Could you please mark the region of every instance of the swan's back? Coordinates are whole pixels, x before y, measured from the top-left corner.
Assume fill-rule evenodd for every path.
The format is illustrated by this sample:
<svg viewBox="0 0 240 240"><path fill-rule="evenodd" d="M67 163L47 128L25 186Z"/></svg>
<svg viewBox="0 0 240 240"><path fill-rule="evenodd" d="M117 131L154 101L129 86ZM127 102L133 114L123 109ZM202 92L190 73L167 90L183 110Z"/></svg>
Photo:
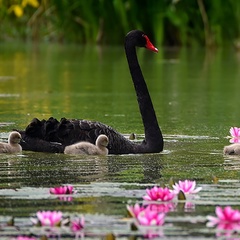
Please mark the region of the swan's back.
<svg viewBox="0 0 240 240"><path fill-rule="evenodd" d="M63 118L59 121L52 117L47 120L41 120L41 121L36 118L33 119L30 124L26 127L25 131L19 131L21 134L24 142L20 142L24 150L27 150L41 152L56 152L54 153L64 152L65 147L83 141L95 144L96 140L99 135L103 134L107 136L109 140L108 148L110 154L115 154L134 153L136 150L136 144L129 140L109 126L99 122L90 121L86 120L70 119Z"/></svg>

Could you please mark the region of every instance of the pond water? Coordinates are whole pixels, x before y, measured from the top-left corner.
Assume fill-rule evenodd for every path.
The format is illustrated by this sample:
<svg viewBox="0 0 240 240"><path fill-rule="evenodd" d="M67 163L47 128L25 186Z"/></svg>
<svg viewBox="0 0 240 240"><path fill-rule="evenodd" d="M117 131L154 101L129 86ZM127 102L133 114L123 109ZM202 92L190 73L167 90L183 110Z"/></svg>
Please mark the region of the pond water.
<svg viewBox="0 0 240 240"><path fill-rule="evenodd" d="M106 157L92 156L74 156L59 154L37 153L24 151L17 155L0 154L0 239L11 239L20 235L32 236L39 240L42 236L57 239L87 238L92 239L135 239L145 237L144 228L140 228L135 232L131 227L131 219L127 217L126 204L142 203L142 198L146 193L146 188L169 183L170 177L176 181L187 179L195 180L202 189L191 202L190 207L184 207L185 203L174 201L175 207L166 216L164 225L156 229L158 238L165 239L215 239L217 229L206 227L207 215L215 216L215 207L230 205L235 209L240 208L240 175L240 157L224 156L222 152L223 146L230 144L227 138L231 126L240 126L240 112L238 108L240 81L240 55L233 48L210 51L203 49L159 49L158 55L139 48L138 56L152 99L165 142L164 152L158 154L110 155ZM12 129L24 129L33 118L60 117L97 120L111 126L127 136L132 133L136 134L138 142L143 139L143 127L123 48L118 46L107 47L85 46L0 44L0 137L4 142ZM61 210L65 216L85 216L85 228L76 236L66 227L57 227L51 230L33 226L30 220L40 210ZM49 188L64 184L73 184L76 193L67 198L62 198L49 194ZM14 227L5 225L14 218Z"/></svg>

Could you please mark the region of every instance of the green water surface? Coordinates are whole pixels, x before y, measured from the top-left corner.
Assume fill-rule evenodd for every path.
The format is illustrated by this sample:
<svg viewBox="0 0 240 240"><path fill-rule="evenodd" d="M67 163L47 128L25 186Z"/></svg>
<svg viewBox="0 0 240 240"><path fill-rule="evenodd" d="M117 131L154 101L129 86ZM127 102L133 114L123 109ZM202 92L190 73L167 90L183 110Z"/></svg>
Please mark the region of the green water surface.
<svg viewBox="0 0 240 240"><path fill-rule="evenodd" d="M222 152L223 146L229 144L227 137L231 126L240 126L239 96L240 82L240 55L233 49L217 49L213 51L202 49L159 49L158 55L139 48L138 56L165 140L164 152L158 154L110 155L106 157L92 156L73 156L58 154L24 152L18 155L0 154L0 235L6 239L25 234L41 238L41 230L30 226L29 217L35 215L37 210L59 210L67 214L85 215L86 221L85 237L99 239L112 232L117 238L127 238L139 236L139 232L132 231L128 220L126 220L126 203L141 201L147 187L168 182L171 177L177 180L191 179L196 180L198 185L203 187L191 211L187 211L180 205L167 215L162 231L166 239L183 239L197 237L204 239L215 238L215 230L206 227L206 215L214 215L216 205L229 205L240 209L240 183L239 178L240 158L223 156ZM2 44L0 48L0 137L4 142L12 128L24 129L33 118L61 117L82 119L97 120L111 126L127 136L132 133L136 133L137 141L143 140L143 128L134 90L126 61L123 47L119 46L106 47L86 46ZM72 183L77 192L71 201L63 201L49 194L49 187ZM4 222L15 216L15 224L21 227L3 227ZM58 236L71 239L69 233L59 231ZM218 183L213 184L213 176L219 179Z"/></svg>

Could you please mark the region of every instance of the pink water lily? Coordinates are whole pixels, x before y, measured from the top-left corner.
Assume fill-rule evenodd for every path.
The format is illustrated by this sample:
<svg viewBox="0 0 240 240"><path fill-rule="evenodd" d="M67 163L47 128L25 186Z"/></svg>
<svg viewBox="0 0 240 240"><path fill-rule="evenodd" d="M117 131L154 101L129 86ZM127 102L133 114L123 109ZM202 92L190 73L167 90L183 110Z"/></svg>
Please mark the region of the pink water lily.
<svg viewBox="0 0 240 240"><path fill-rule="evenodd" d="M175 196L174 192L173 194L166 186L165 188L154 186L154 187L150 189L146 189L146 191L147 195L143 196L143 199L149 201L168 201L172 200Z"/></svg>
<svg viewBox="0 0 240 240"><path fill-rule="evenodd" d="M145 210L140 212L137 217L137 220L140 225L147 226L160 226L164 224L165 216L165 214L164 213L160 213L156 211L151 210L147 208Z"/></svg>
<svg viewBox="0 0 240 240"><path fill-rule="evenodd" d="M18 236L18 237L14 239L19 240L36 240L36 238L32 237L22 236Z"/></svg>
<svg viewBox="0 0 240 240"><path fill-rule="evenodd" d="M155 204L150 204L146 207L153 211L156 211L160 213L168 213L166 212L173 211L175 208L175 204L172 202L163 202L165 203L157 204L159 203Z"/></svg>
<svg viewBox="0 0 240 240"><path fill-rule="evenodd" d="M71 202L73 199L73 197L61 196L59 196L58 199L62 201L66 201Z"/></svg>
<svg viewBox="0 0 240 240"><path fill-rule="evenodd" d="M195 203L194 203L190 201L186 201L184 205L184 208L186 212L189 212L195 210Z"/></svg>
<svg viewBox="0 0 240 240"><path fill-rule="evenodd" d="M220 226L220 228L225 229L235 230L239 230L240 228L240 211L232 209L231 206L227 206L224 208L219 207L221 206L217 206L215 210L216 215L217 215L216 217L212 216L207 216L208 223L207 224L208 227L213 227L216 225Z"/></svg>
<svg viewBox="0 0 240 240"><path fill-rule="evenodd" d="M136 203L135 205L131 206L132 205L127 205L127 210L131 217L132 217L136 218L140 212L141 212L146 209L144 208L146 207L139 205L141 204Z"/></svg>
<svg viewBox="0 0 240 240"><path fill-rule="evenodd" d="M38 211L36 215L37 215L38 220L42 227L43 226L49 226L53 227L54 226L59 226L57 225L61 224L62 216L62 212L58 211ZM36 224L36 223L33 219L32 222Z"/></svg>
<svg viewBox="0 0 240 240"><path fill-rule="evenodd" d="M230 131L231 136L229 142L232 143L240 143L240 128L236 127L231 127L229 133Z"/></svg>
<svg viewBox="0 0 240 240"><path fill-rule="evenodd" d="M71 194L75 193L73 191L73 186L71 185L65 185L67 186L62 186L51 188L50 188L49 192L52 194L60 195L67 194Z"/></svg>
<svg viewBox="0 0 240 240"><path fill-rule="evenodd" d="M140 213L137 218L137 223L138 221L137 227L140 231L141 232L143 233L144 239L150 239L162 237L163 238L164 236L163 229L159 227L163 225L165 221L165 215L164 213L160 213L156 211L153 211L148 208Z"/></svg>
<svg viewBox="0 0 240 240"><path fill-rule="evenodd" d="M200 187L196 188L196 181L186 180L182 181L178 181L180 182L176 183L172 186L173 188L172 192L175 194L177 194L181 191L185 194L193 194L197 193L202 190L202 187Z"/></svg>
<svg viewBox="0 0 240 240"><path fill-rule="evenodd" d="M84 228L85 222L83 215L81 218L77 218L71 221L71 226L70 226L72 231L75 232L82 230Z"/></svg>

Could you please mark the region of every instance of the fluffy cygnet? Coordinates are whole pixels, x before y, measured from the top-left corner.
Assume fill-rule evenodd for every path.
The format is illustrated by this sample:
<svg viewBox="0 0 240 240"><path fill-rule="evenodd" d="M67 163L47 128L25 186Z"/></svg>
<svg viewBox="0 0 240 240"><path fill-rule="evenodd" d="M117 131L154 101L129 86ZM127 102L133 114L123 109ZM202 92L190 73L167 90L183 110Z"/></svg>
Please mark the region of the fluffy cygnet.
<svg viewBox="0 0 240 240"><path fill-rule="evenodd" d="M70 145L65 147L64 153L67 154L77 154L94 155L107 155L108 153L107 144L108 146L109 140L107 136L102 134L97 137L95 145L91 143L85 141Z"/></svg>
<svg viewBox="0 0 240 240"><path fill-rule="evenodd" d="M21 142L21 137L20 133L14 131L10 133L8 139L8 143L0 142L0 153L20 153L22 152L22 148L19 144L20 140Z"/></svg>
<svg viewBox="0 0 240 240"><path fill-rule="evenodd" d="M223 153L227 155L240 155L240 143L235 143L224 147Z"/></svg>

